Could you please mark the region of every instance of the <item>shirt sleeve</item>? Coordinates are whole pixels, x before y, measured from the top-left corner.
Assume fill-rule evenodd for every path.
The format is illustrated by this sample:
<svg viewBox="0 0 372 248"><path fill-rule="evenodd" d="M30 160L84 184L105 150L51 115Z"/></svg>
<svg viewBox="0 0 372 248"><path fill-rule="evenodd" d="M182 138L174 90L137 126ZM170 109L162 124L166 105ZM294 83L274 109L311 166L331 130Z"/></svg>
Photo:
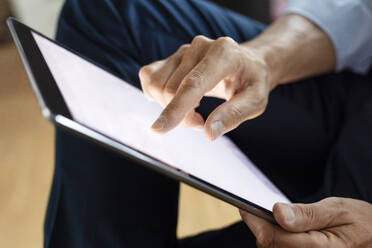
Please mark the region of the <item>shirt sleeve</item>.
<svg viewBox="0 0 372 248"><path fill-rule="evenodd" d="M334 46L337 58L337 66L336 70L339 71L346 69L350 69L358 73L367 73L371 66L372 62L372 0L289 0L283 14L295 13L303 16L307 18L317 25L326 32Z"/></svg>

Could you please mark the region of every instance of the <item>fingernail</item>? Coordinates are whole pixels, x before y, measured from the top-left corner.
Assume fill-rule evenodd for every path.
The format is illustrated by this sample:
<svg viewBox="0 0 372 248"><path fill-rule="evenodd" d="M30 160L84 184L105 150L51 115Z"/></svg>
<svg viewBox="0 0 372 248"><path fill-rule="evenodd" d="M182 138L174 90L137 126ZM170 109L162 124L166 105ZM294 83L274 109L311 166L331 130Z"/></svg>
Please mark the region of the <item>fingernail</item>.
<svg viewBox="0 0 372 248"><path fill-rule="evenodd" d="M166 117L162 116L160 116L155 122L152 126L151 128L155 131L160 131L164 129L167 123L167 121Z"/></svg>
<svg viewBox="0 0 372 248"><path fill-rule="evenodd" d="M293 209L290 205L281 203L283 204L280 204L281 211L283 215L284 219L285 222L289 225L293 225L295 221L296 218L295 213Z"/></svg>
<svg viewBox="0 0 372 248"><path fill-rule="evenodd" d="M222 135L225 129L224 124L223 125L222 121L218 120L219 121L215 121L211 123L211 129L212 137L215 139Z"/></svg>

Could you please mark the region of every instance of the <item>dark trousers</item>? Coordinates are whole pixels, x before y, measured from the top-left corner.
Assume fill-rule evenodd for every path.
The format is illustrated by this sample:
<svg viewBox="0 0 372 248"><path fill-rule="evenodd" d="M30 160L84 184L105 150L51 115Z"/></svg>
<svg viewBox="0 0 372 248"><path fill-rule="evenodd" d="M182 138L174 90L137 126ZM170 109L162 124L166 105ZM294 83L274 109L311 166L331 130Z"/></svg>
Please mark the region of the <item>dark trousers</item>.
<svg viewBox="0 0 372 248"><path fill-rule="evenodd" d="M278 87L271 94L267 111L260 117L245 123L228 135L268 177L295 202L311 202L330 196L341 196L372 200L372 89L371 77L344 72L320 77ZM56 140L56 169L45 224L45 247L255 247L255 239L243 222L228 227L181 240L176 237L179 183L138 165L85 140L57 129ZM57 37L58 41L95 61L132 84L139 87L138 71L142 65L170 56L180 45L190 42L194 36L201 34L214 39L221 36L229 36L239 42L250 40L264 30L264 26L252 20L202 0L176 0L172 1L132 0L67 0L61 15ZM220 101L206 98L198 110L206 116Z"/></svg>

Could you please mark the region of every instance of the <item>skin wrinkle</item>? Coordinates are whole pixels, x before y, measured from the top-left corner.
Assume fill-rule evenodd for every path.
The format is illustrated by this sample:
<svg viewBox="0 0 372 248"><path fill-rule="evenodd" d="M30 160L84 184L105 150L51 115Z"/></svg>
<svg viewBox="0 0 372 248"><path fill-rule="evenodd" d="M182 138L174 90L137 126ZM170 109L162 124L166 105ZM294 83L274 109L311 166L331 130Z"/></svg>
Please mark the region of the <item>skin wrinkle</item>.
<svg viewBox="0 0 372 248"><path fill-rule="evenodd" d="M191 90L199 91L203 89L204 88L206 84L203 82L205 82L205 78L203 75L204 73L200 71L196 70L193 70L189 76L187 80L184 81L183 87L188 89Z"/></svg>
<svg viewBox="0 0 372 248"><path fill-rule="evenodd" d="M292 14L284 16L277 20L258 37L245 43L239 44L230 38L224 37L209 41L205 48L198 45L204 38L199 36L193 40L186 53L203 55L199 57L192 56L198 62L191 68L185 68L188 64L180 63L179 67L172 70L184 70L188 74L175 76L180 83L175 95L160 115L166 118L168 124L159 133L165 133L172 129L182 122L195 125L191 120L198 115L193 113L195 105L206 95L216 96L227 100L219 106L208 116L204 126L204 131L208 140L214 140L219 136L239 126L243 121L257 117L264 112L268 103L271 90L281 84L291 83L296 80L333 71L336 66L336 58L335 51L327 34L314 24L304 17ZM294 205L296 220L292 226L284 223L285 215L279 211L281 207L274 207L274 216L282 226L273 225L260 218L247 214L242 213L242 217L249 227L257 237L259 246L264 247L292 248L297 247L341 247L348 244L349 234L354 233L354 229L368 227L372 228L372 206L351 199L335 198L331 198L309 205L300 204ZM356 239L359 245L369 239L358 232ZM361 221L361 216L367 216L371 220L367 223Z"/></svg>

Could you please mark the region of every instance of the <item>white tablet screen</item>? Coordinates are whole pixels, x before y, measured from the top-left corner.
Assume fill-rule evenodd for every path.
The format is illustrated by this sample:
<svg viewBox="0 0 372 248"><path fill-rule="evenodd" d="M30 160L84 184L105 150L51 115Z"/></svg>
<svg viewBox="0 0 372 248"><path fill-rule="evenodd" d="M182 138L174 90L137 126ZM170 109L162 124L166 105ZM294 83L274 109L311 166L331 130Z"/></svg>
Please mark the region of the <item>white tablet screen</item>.
<svg viewBox="0 0 372 248"><path fill-rule="evenodd" d="M141 91L122 80L112 75L61 47L34 33L32 34L37 43L62 94L74 120L162 161L224 190L258 205L271 211L273 206L277 202L289 202L287 198L272 184L228 138L222 137L213 142L207 141L202 132L179 127L164 135L155 134L150 129L151 124L161 112L161 107L154 103L147 101Z"/></svg>

